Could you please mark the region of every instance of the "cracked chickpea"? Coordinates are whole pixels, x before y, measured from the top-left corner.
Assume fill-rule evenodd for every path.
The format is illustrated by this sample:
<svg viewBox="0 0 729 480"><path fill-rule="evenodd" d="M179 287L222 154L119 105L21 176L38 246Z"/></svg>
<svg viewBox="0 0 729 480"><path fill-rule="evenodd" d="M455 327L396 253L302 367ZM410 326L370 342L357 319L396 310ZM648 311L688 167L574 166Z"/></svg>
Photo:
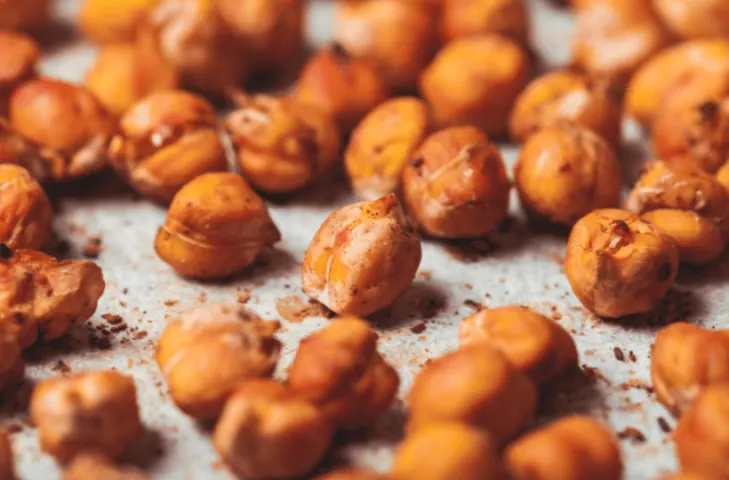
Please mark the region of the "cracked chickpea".
<svg viewBox="0 0 729 480"><path fill-rule="evenodd" d="M17 32L0 30L0 116L8 116L9 99L13 91L23 83L35 77L37 73L37 66L41 53L39 47L32 38Z"/></svg>
<svg viewBox="0 0 729 480"><path fill-rule="evenodd" d="M279 327L278 322L266 322L244 308L232 305L215 305L200 307L184 312L166 328L156 344L156 361L167 381L171 395L178 407L187 414L201 420L215 419L220 413L226 401L238 384L251 378L268 377L273 373L279 357L281 344L274 336Z"/></svg>
<svg viewBox="0 0 729 480"><path fill-rule="evenodd" d="M527 9L524 0L443 0L440 27L443 38L448 41L458 38L486 34L499 34L510 38L524 45L528 44L529 36L529 21Z"/></svg>
<svg viewBox="0 0 729 480"><path fill-rule="evenodd" d="M394 195L388 195L372 202L361 202L343 207L333 212L319 228L307 249L302 270L302 289L306 294L340 315L367 316L390 305L411 286L421 259L421 245L419 236L410 224L402 207Z"/></svg>
<svg viewBox="0 0 729 480"><path fill-rule="evenodd" d="M147 476L139 469L132 467L122 467L118 466L112 461L105 456L97 453L82 453L75 456L64 471L62 480L149 480Z"/></svg>
<svg viewBox="0 0 729 480"><path fill-rule="evenodd" d="M12 249L38 249L46 245L51 235L53 215L51 204L44 191L28 171L18 165L0 164L0 241Z"/></svg>
<svg viewBox="0 0 729 480"><path fill-rule="evenodd" d="M174 197L170 205L165 223L158 231L155 242L155 250L160 258L182 276L201 279L225 278L252 265L265 248L270 247L280 240L280 234L269 214L266 204L248 185L243 178L233 173L224 172L203 174L186 184Z"/></svg>
<svg viewBox="0 0 729 480"><path fill-rule="evenodd" d="M156 0L84 0L79 10L77 22L82 33L88 38L97 43L109 43L130 41L134 40L137 29Z"/></svg>
<svg viewBox="0 0 729 480"><path fill-rule="evenodd" d="M723 0L654 0L655 8L662 20L674 33L683 38L701 38L726 37L729 33L729 3Z"/></svg>
<svg viewBox="0 0 729 480"><path fill-rule="evenodd" d="M38 30L48 22L51 0L24 0L20 1L14 0L9 1L4 1L0 3L0 29L8 29L13 30L17 29L24 30Z"/></svg>
<svg viewBox="0 0 729 480"><path fill-rule="evenodd" d="M13 456L13 452L11 442L5 429L0 428L0 477L4 480L16 480Z"/></svg>
<svg viewBox="0 0 729 480"><path fill-rule="evenodd" d="M109 150L110 163L119 175L139 193L163 203L169 203L177 192L186 184L203 174L211 172L223 172L227 170L225 151L216 126L217 119L214 107L201 97L180 90L168 90L148 96L130 108L121 119L118 134L113 137Z"/></svg>

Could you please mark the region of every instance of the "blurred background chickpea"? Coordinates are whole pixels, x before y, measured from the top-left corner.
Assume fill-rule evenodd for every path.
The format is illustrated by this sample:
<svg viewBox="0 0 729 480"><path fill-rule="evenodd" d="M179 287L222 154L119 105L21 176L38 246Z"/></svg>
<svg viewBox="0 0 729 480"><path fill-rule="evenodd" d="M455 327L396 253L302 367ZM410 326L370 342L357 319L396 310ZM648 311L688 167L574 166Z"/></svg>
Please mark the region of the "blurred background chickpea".
<svg viewBox="0 0 729 480"><path fill-rule="evenodd" d="M422 231L430 236L446 238L463 238L482 237L493 233L506 216L508 210L510 186L500 151L481 131L471 126L446 128L429 136L406 164L403 175L403 195L409 211Z"/></svg>
<svg viewBox="0 0 729 480"><path fill-rule="evenodd" d="M469 124L474 125L490 135L500 135L506 132L512 107L516 98L528 82L531 73L530 60L526 51L516 42L498 35L479 35L454 40L443 47L420 77L419 87L422 95L432 108L435 125L440 127Z"/></svg>
<svg viewBox="0 0 729 480"><path fill-rule="evenodd" d="M0 30L0 116L8 116L9 100L13 90L23 83L35 77L37 72L37 66L41 53L39 47L33 39L18 32L4 30Z"/></svg>
<svg viewBox="0 0 729 480"><path fill-rule="evenodd" d="M140 194L148 196L162 203L169 203L177 192L186 184L204 173L228 170L225 151L217 129L217 115L214 107L201 97L180 90L169 90L150 95L132 106L121 119L118 134L113 137L109 150L110 163L121 177Z"/></svg>
<svg viewBox="0 0 729 480"><path fill-rule="evenodd" d="M335 429L323 412L310 403L291 392L284 386L271 380L252 380L239 386L228 401L215 429L213 440L216 449L224 461L236 475L252 480L265 479L290 479L299 478L314 469L330 446Z"/></svg>
<svg viewBox="0 0 729 480"><path fill-rule="evenodd" d="M582 416L570 416L526 434L508 447L505 453L506 466L513 479L520 480L621 480L623 473L623 467L620 448L617 439L605 426L593 419Z"/></svg>
<svg viewBox="0 0 729 480"><path fill-rule="evenodd" d="M26 169L15 165L0 165L0 241L12 249L22 248L27 249L39 249L47 243L52 232L53 211L49 200L44 191Z"/></svg>
<svg viewBox="0 0 729 480"><path fill-rule="evenodd" d="M64 471L62 480L148 480L148 477L140 470L136 468L128 466L120 467L103 455L96 453L82 453L75 456Z"/></svg>
<svg viewBox="0 0 729 480"><path fill-rule="evenodd" d="M576 223L569 237L565 259L565 272L575 294L584 306L596 315L611 318L652 311L657 307L673 283L678 270L679 253L672 239L659 228L628 211L616 209L601 209L588 214Z"/></svg>
<svg viewBox="0 0 729 480"><path fill-rule="evenodd" d="M138 27L154 4L156 0L83 0L78 15L77 24L85 36L96 43L107 43L131 41L135 38Z"/></svg>
<svg viewBox="0 0 729 480"><path fill-rule="evenodd" d="M377 336L365 321L355 318L339 318L325 328L311 335L302 341L289 370L287 384L294 394L317 405L336 426L347 429L356 429L372 425L392 404L399 386L399 375L382 357L377 350Z"/></svg>
<svg viewBox="0 0 729 480"><path fill-rule="evenodd" d="M343 468L321 476L317 476L314 480L392 480L391 477L360 469L352 468Z"/></svg>
<svg viewBox="0 0 729 480"><path fill-rule="evenodd" d="M514 437L527 423L537 407L537 388L529 378L518 370L496 349L484 344L468 345L435 360L425 366L416 377L408 396L410 411L408 429L409 435L430 424L442 422L458 422L485 430L495 437L497 442L502 443Z"/></svg>
<svg viewBox="0 0 729 480"><path fill-rule="evenodd" d="M514 171L515 183L523 206L532 216L569 227L582 217L596 209L619 206L622 184L621 167L610 145L600 136L585 128L565 125L560 127L547 127L528 138L521 150Z"/></svg>
<svg viewBox="0 0 729 480"><path fill-rule="evenodd" d="M421 145L429 130L429 115L427 103L412 97L399 97L381 103L368 115L353 132L345 154L345 165L354 191L360 198L370 201L399 190L403 169L414 151Z"/></svg>
<svg viewBox="0 0 729 480"><path fill-rule="evenodd" d="M7 431L0 427L0 477L4 480L16 480L12 447Z"/></svg>
<svg viewBox="0 0 729 480"><path fill-rule="evenodd" d="M0 2L0 29L10 29L31 30L36 31L47 24L51 4L51 0L12 0Z"/></svg>
<svg viewBox="0 0 729 480"><path fill-rule="evenodd" d="M446 41L462 37L475 36L481 34L498 34L512 39L526 46L529 39L529 17L524 0L442 0L441 27L441 34Z"/></svg>
<svg viewBox="0 0 729 480"><path fill-rule="evenodd" d="M279 194L292 192L311 184L339 161L340 145L340 132L332 117L298 100L280 96L257 95L242 98L240 108L229 114L226 120L226 127L235 148L242 173L254 188L269 193Z"/></svg>
<svg viewBox="0 0 729 480"><path fill-rule="evenodd" d="M340 315L367 316L390 305L411 286L421 260L421 246L420 239L408 220L402 207L394 195L388 195L372 202L360 202L337 209L322 224L307 249L302 270L302 288L305 293Z"/></svg>
<svg viewBox="0 0 729 480"><path fill-rule="evenodd" d="M684 38L700 38L723 37L729 35L729 4L724 0L654 0L655 8L663 21L675 33Z"/></svg>
<svg viewBox="0 0 729 480"><path fill-rule="evenodd" d="M165 223L159 230L155 242L155 250L159 257L183 276L202 279L225 278L250 266L265 248L272 246L280 240L280 234L269 214L266 204L248 185L243 178L233 173L223 172L200 175L180 189L171 202Z"/></svg>
<svg viewBox="0 0 729 480"><path fill-rule="evenodd" d="M23 377L25 370L25 364L21 355L22 351L19 343L18 330L15 326L4 322L0 322L0 391L11 383L19 380ZM2 475L3 469L3 451L2 438L4 431L0 428L0 478L5 479Z"/></svg>
<svg viewBox="0 0 729 480"><path fill-rule="evenodd" d="M118 458L139 438L143 429L140 419L136 396L136 388L132 378L114 371L89 371L67 376L47 379L37 385L32 394L30 405L31 420L38 430L39 439L42 449L62 463L66 463L82 452L97 452L113 459Z"/></svg>
<svg viewBox="0 0 729 480"><path fill-rule="evenodd" d="M252 312L234 305L209 305L186 311L167 326L157 343L156 361L167 381L171 395L178 407L187 414L201 420L215 419L220 413L227 399L238 384L250 378L267 377L272 374L278 361L281 345L274 335L279 327L278 322L264 322Z"/></svg>
<svg viewBox="0 0 729 480"><path fill-rule="evenodd" d="M538 384L544 384L571 368L578 367L578 354L574 340L568 332L555 322L544 316L523 307L501 307L484 310L462 320L459 329L459 340L461 345L487 345L501 352L511 364Z"/></svg>

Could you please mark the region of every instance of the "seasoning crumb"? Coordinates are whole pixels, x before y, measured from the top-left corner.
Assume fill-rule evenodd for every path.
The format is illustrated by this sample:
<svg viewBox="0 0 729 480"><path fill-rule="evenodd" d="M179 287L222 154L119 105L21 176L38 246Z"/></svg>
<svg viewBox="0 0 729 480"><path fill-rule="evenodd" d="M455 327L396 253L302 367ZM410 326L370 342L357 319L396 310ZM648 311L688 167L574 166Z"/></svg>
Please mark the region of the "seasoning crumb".
<svg viewBox="0 0 729 480"><path fill-rule="evenodd" d="M289 296L276 300L276 312L284 319L293 323L300 323L305 319L309 317L319 317L332 318L335 314L321 304L312 300L305 302L298 296Z"/></svg>
<svg viewBox="0 0 729 480"><path fill-rule="evenodd" d="M6 432L11 435L19 433L23 431L23 426L19 424L10 424L5 427Z"/></svg>
<svg viewBox="0 0 729 480"><path fill-rule="evenodd" d="M465 306L477 312L484 310L484 305L479 302L476 301L471 299L468 299L463 302Z"/></svg>
<svg viewBox="0 0 729 480"><path fill-rule="evenodd" d="M101 237L95 236L97 237L89 237L83 247L82 252L85 258L94 259L98 258L104 249Z"/></svg>
<svg viewBox="0 0 729 480"><path fill-rule="evenodd" d="M148 332L143 330L141 331L139 331L134 334L134 338L138 340L141 339L142 339L148 336Z"/></svg>
<svg viewBox="0 0 729 480"><path fill-rule="evenodd" d="M410 331L415 334L418 334L423 332L426 328L426 324L424 322L420 322L410 327Z"/></svg>
<svg viewBox="0 0 729 480"><path fill-rule="evenodd" d="M431 271L423 270L424 271L419 271L416 275L424 280L431 280L433 275Z"/></svg>
<svg viewBox="0 0 729 480"><path fill-rule="evenodd" d="M657 422L660 428L663 432L667 434L672 432L672 428L665 418L663 417L657 417Z"/></svg>
<svg viewBox="0 0 729 480"><path fill-rule="evenodd" d="M106 322L112 325L115 325L120 323L123 321L123 317L119 315L107 313L108 314L103 314L102 317Z"/></svg>
<svg viewBox="0 0 729 480"><path fill-rule="evenodd" d="M618 361L623 362L625 361L625 357L623 352L620 348L616 346L613 350L615 357Z"/></svg>
<svg viewBox="0 0 729 480"><path fill-rule="evenodd" d="M562 319L563 318L562 314L556 311L554 311L550 314L550 318L555 321L558 321Z"/></svg>
<svg viewBox="0 0 729 480"><path fill-rule="evenodd" d="M630 350L628 356L630 361L634 363L637 362L637 358L635 354L632 350Z"/></svg>
<svg viewBox="0 0 729 480"><path fill-rule="evenodd" d="M117 333L126 330L128 327L126 323L123 323L112 326L110 329L110 332L115 333Z"/></svg>
<svg viewBox="0 0 729 480"><path fill-rule="evenodd" d="M245 289L238 291L237 298L237 302L240 304L245 304L249 302L251 298L251 294L250 290L246 289Z"/></svg>
<svg viewBox="0 0 729 480"><path fill-rule="evenodd" d="M54 372L58 372L62 374L68 374L72 371L70 367L62 360L58 360L54 366L53 365L52 369Z"/></svg>
<svg viewBox="0 0 729 480"><path fill-rule="evenodd" d="M165 302L164 300L164 305L168 307L170 307L175 306L178 302L178 300L166 300Z"/></svg>
<svg viewBox="0 0 729 480"><path fill-rule="evenodd" d="M641 431L634 427L627 427L621 431L617 434L619 439L624 440L630 440L634 444L645 443L646 439L645 435Z"/></svg>

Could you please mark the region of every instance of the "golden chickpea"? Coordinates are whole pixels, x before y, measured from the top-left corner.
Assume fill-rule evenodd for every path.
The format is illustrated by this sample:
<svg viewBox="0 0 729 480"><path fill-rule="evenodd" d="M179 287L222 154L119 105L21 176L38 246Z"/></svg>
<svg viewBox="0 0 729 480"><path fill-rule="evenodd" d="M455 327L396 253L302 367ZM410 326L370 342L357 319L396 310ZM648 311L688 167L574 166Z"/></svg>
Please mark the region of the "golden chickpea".
<svg viewBox="0 0 729 480"><path fill-rule="evenodd" d="M429 136L406 164L403 175L403 193L409 210L423 232L434 237L451 238L464 238L481 237L493 233L506 216L508 210L510 186L500 150L476 127L464 126L444 129Z"/></svg>
<svg viewBox="0 0 729 480"><path fill-rule="evenodd" d="M137 29L156 0L83 0L78 15L78 24L83 34L88 38L97 43L106 43L132 41L135 37Z"/></svg>
<svg viewBox="0 0 729 480"><path fill-rule="evenodd" d="M269 193L280 194L298 190L312 183L338 162L340 149L340 132L333 118L297 100L280 96L256 95L243 98L239 109L229 114L226 120L226 127L236 150L239 164L243 174L256 189Z"/></svg>
<svg viewBox="0 0 729 480"><path fill-rule="evenodd" d="M315 480L393 480L389 476L354 468L338 469L331 473L316 477Z"/></svg>
<svg viewBox="0 0 729 480"><path fill-rule="evenodd" d="M235 474L252 480L265 479L292 479L301 477L315 468L330 446L334 432L334 426L318 408L289 391L286 387L271 380L254 380L242 384L233 394L227 403L221 417L216 426L213 439L216 450Z"/></svg>
<svg viewBox="0 0 729 480"><path fill-rule="evenodd" d="M510 38L524 45L528 44L529 28L529 18L524 0L442 0L441 35L448 41L462 37L474 36L482 34L499 34Z"/></svg>
<svg viewBox="0 0 729 480"><path fill-rule="evenodd" d="M23 83L35 77L37 65L40 57L40 49L32 38L17 32L0 30L0 116L7 116L9 98L14 89Z"/></svg>
<svg viewBox="0 0 729 480"><path fill-rule="evenodd" d="M31 420L38 430L39 440L43 451L55 457L62 463L66 463L82 452L97 452L114 459L122 455L140 436L143 428L140 419L136 396L136 388L132 378L114 371L90 371L77 374L46 379L34 389L30 404Z"/></svg>
<svg viewBox="0 0 729 480"><path fill-rule="evenodd" d="M384 102L374 109L353 132L345 154L345 165L355 193L364 200L372 200L398 191L404 167L415 150L421 145L429 130L429 116L427 104L420 99L409 97L399 97Z"/></svg>
<svg viewBox="0 0 729 480"><path fill-rule="evenodd" d="M207 279L225 278L250 266L265 248L272 246L280 240L280 234L269 214L266 204L248 185L241 177L233 173L204 173L187 184L173 197L164 226L159 229L155 242L155 250L160 258L171 266L181 275L192 278Z"/></svg>
<svg viewBox="0 0 729 480"><path fill-rule="evenodd" d="M51 4L51 0L12 0L0 2L0 29L6 29L37 30L42 27L47 23Z"/></svg>
<svg viewBox="0 0 729 480"><path fill-rule="evenodd" d="M27 249L39 249L49 241L52 229L53 211L49 200L44 191L27 170L19 166L7 164L0 164L0 241L12 249L20 248Z"/></svg>
<svg viewBox="0 0 729 480"><path fill-rule="evenodd" d="M4 429L0 428L0 477L4 480L16 480L14 465L13 454L11 443L7 433Z"/></svg>
<svg viewBox="0 0 729 480"><path fill-rule="evenodd" d="M104 456L97 453L82 453L75 456L63 473L62 480L148 480L148 477L139 469L132 467L120 467Z"/></svg>
<svg viewBox="0 0 729 480"><path fill-rule="evenodd" d="M171 395L179 408L189 415L201 420L214 419L220 414L226 401L237 385L248 379L270 376L275 369L282 344L273 336L279 328L278 322L265 322L253 313L241 307L230 305L211 305L188 310L168 325L158 341L156 349L156 360L167 381Z"/></svg>
<svg viewBox="0 0 729 480"><path fill-rule="evenodd" d="M575 294L585 307L596 315L611 318L652 311L658 306L672 284L678 271L679 253L672 239L659 228L628 211L616 209L601 209L588 214L576 223L569 237L565 259L565 272Z"/></svg>
<svg viewBox="0 0 729 480"><path fill-rule="evenodd" d="M316 108L334 118L342 132L349 132L372 110L389 97L389 88L372 63L367 60L351 56L338 43L319 52L308 60L299 77L293 96L301 102Z"/></svg>
<svg viewBox="0 0 729 480"><path fill-rule="evenodd" d="M546 219L552 223L571 226L583 216L597 209L618 206L622 187L621 167L610 145L600 136L585 128L565 125L561 127L548 127L529 137L521 150L514 172L515 182L523 207L533 216Z"/></svg>
<svg viewBox="0 0 729 480"><path fill-rule="evenodd" d="M434 121L439 127L469 124L478 127L490 135L500 135L506 132L512 107L516 98L528 82L531 73L530 60L525 50L512 40L496 35L481 35L453 40L441 49L420 78L420 91L433 110Z"/></svg>
<svg viewBox="0 0 729 480"><path fill-rule="evenodd" d="M685 38L700 38L723 37L729 35L729 3L723 0L654 0L655 9L668 27L679 36Z"/></svg>
<svg viewBox="0 0 729 480"><path fill-rule="evenodd" d="M555 422L547 426L528 433L510 445L505 452L505 458L507 469L514 480L622 480L623 468L620 449L617 439L606 427L592 418L581 416L571 416Z"/></svg>
<svg viewBox="0 0 729 480"><path fill-rule="evenodd" d="M408 430L412 433L430 424L442 422L458 422L485 430L501 443L510 439L522 429L535 411L537 404L537 388L531 380L517 369L497 350L487 345L479 344L465 347L437 359L425 366L415 379L408 397L410 410Z"/></svg>
<svg viewBox="0 0 729 480"><path fill-rule="evenodd" d="M366 316L390 305L408 289L412 283L421 260L421 246L419 237L410 224L400 204L394 195L389 195L372 202L361 202L343 207L333 212L320 227L307 249L302 271L302 288L305 293L340 315Z"/></svg>

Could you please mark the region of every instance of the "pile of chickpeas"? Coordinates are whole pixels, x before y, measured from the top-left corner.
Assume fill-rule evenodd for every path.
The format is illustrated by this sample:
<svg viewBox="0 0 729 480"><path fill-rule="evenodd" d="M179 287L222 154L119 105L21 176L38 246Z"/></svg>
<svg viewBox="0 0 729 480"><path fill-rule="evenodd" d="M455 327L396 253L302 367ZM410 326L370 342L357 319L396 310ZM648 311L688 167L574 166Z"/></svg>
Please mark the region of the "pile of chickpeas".
<svg viewBox="0 0 729 480"><path fill-rule="evenodd" d="M387 308L409 289L421 262L421 236L434 242L488 237L506 220L512 183L529 221L570 229L563 266L574 293L587 310L606 320L653 312L669 292L681 264L704 265L717 261L729 239L729 0L571 0L576 26L570 65L535 77L526 0L337 0L334 43L308 57L288 94L261 94L250 89L251 80L283 78L303 59L306 0L83 0L76 25L101 50L82 85L41 77L36 69L42 53L33 36L45 29L52 0L0 2L0 387L23 377L23 351L61 337L93 316L105 286L102 270L90 260L58 260L41 252L52 237L53 207L43 188L112 169L137 193L169 209L153 245L160 259L185 278L223 280L253 265L259 255L282 239L263 198L303 190L341 163L360 202L337 209L323 222L306 251L301 280L302 291L340 316L301 342L284 381L272 379L282 351L278 321L266 321L240 305L211 305L187 311L171 322L157 342L156 359L177 408L198 421L214 422L213 445L232 474L252 480L300 478L316 470L339 432L359 430L374 423L394 403L401 379L377 350L377 333L364 317ZM528 431L543 388L578 369L578 352L571 334L552 320L521 306L486 309L460 321L459 348L426 364L409 390L406 435L387 474L347 468L317 478L324 480L616 480L623 477L623 461L615 435L600 421L576 414ZM33 391L29 409L42 448L63 466L65 480L147 478L141 470L117 462L143 432L133 379L115 371L89 371L43 380ZM678 322L659 331L652 350L651 375L657 399L679 418L674 438L681 471L673 479L729 480L729 333ZM651 137L654 154L624 202L620 148L624 119L636 121ZM15 479L10 441L0 433L0 479ZM508 172L496 142L507 139L523 145L514 170ZM217 105L235 107L220 121ZM233 153L237 172L228 169Z"/></svg>

